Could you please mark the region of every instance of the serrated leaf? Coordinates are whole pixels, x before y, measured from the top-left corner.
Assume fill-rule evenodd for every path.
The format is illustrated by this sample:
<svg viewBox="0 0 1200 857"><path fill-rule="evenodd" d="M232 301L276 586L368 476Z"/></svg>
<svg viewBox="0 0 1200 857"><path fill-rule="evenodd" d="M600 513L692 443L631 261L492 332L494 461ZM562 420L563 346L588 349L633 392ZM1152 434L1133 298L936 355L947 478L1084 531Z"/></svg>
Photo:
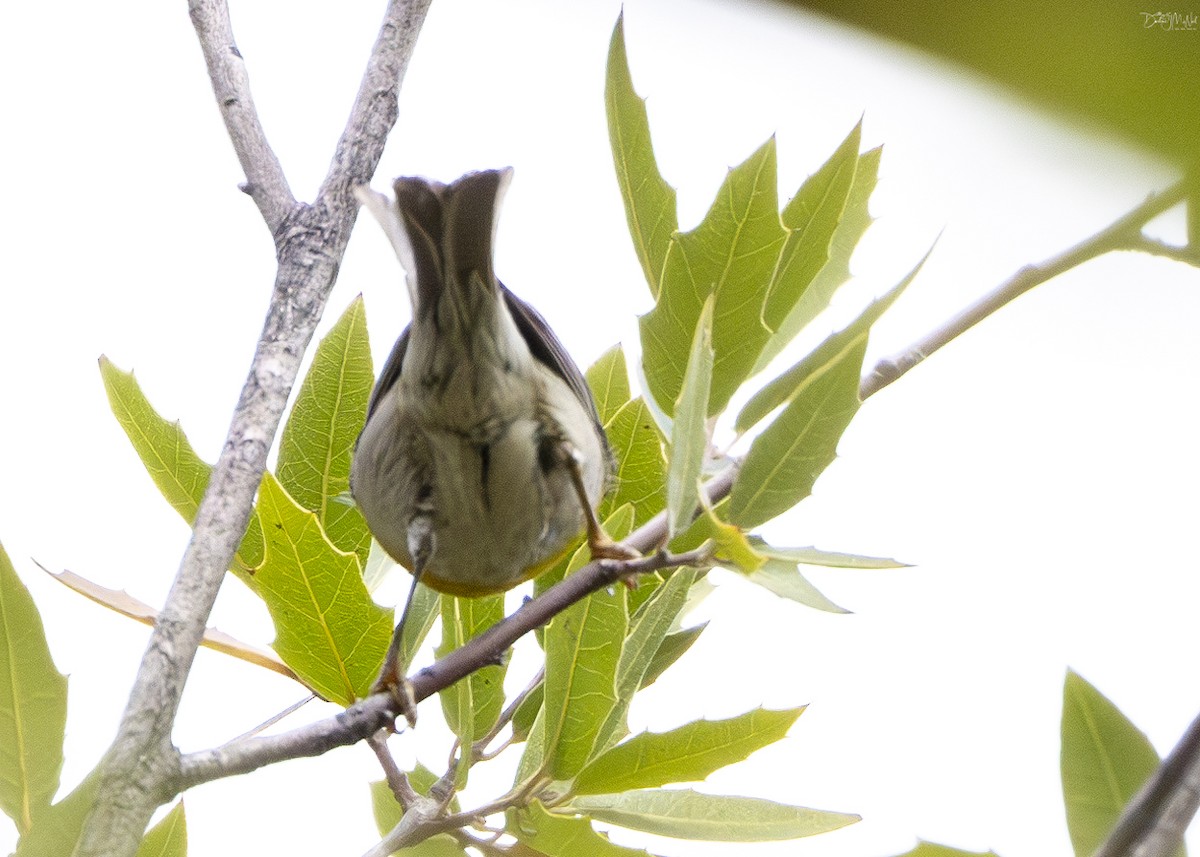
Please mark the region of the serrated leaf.
<svg viewBox="0 0 1200 857"><path fill-rule="evenodd" d="M782 739L805 708L782 710L757 709L733 718L715 721L699 720L664 733L642 732L599 756L584 769L574 783L573 792L578 795L622 792L684 782L701 781L716 770L745 759L754 752Z"/></svg>
<svg viewBox="0 0 1200 857"><path fill-rule="evenodd" d="M605 426L616 460L612 491L600 505L599 515L604 518L626 503L632 504L635 512L634 527L640 526L666 507L666 464L663 454L663 438L645 402L639 396L622 406Z"/></svg>
<svg viewBox="0 0 1200 857"><path fill-rule="evenodd" d="M820 473L834 460L838 441L858 409L861 366L871 326L889 308L917 274L929 254L894 288L867 307L850 325L826 339L818 348L751 398L737 418L737 431L744 431L782 404L784 410L755 439L730 494L730 521L746 530L765 522L806 498Z"/></svg>
<svg viewBox="0 0 1200 857"><path fill-rule="evenodd" d="M796 563L780 559L770 558L761 567L744 575L747 580L764 588L778 596L791 600L809 607L827 612L844 614L850 612L829 599L807 580L799 570Z"/></svg>
<svg viewBox="0 0 1200 857"><path fill-rule="evenodd" d="M708 444L707 415L709 392L713 372L712 319L714 298L711 294L706 300L697 323L679 396L675 403L668 467L667 487L669 518L669 533L673 535L688 526L699 502L699 480Z"/></svg>
<svg viewBox="0 0 1200 857"><path fill-rule="evenodd" d="M341 550L356 552L365 564L370 546L370 533L358 508L337 498L349 492L349 475L354 446L365 419L374 378L362 296L355 298L317 347L281 436L276 474L281 484L299 505L316 513L329 540Z"/></svg>
<svg viewBox="0 0 1200 857"><path fill-rule="evenodd" d="M119 424L126 434L150 476L164 497L190 526L194 523L197 510L211 476L212 467L197 455L178 422L168 422L155 411L142 391L132 372L123 372L102 355L99 362L102 378L111 409ZM247 570L256 568L262 561L262 534L256 517L252 516L236 556L233 571L252 586Z"/></svg>
<svg viewBox="0 0 1200 857"><path fill-rule="evenodd" d="M899 857L998 857L994 851L982 852L972 852L924 841L920 841L917 846Z"/></svg>
<svg viewBox="0 0 1200 857"><path fill-rule="evenodd" d="M1147 737L1109 700L1078 674L1069 671L1065 682L1063 698L1061 768L1064 797L1068 826L1075 854L1084 857L1093 854L1110 832L1125 806L1159 765L1159 757Z"/></svg>
<svg viewBox="0 0 1200 857"><path fill-rule="evenodd" d="M851 133L826 164L808 179L785 209L785 225L801 222L806 214L812 213L812 228L806 231L810 246L809 255L824 252L828 259L801 291L781 322L777 313L768 324L774 331L757 359L753 372L761 371L811 321L828 306L833 295L850 277L849 260L871 221L868 209L869 198L876 185L881 151L878 147L858 156L860 124ZM843 204L832 237L828 235L829 218L840 200ZM852 185L845 197L843 183L848 173L852 179ZM848 158L856 158L857 164L852 173L848 168Z"/></svg>
<svg viewBox="0 0 1200 857"><path fill-rule="evenodd" d="M630 704L638 689L643 685L644 679L656 655L686 602L689 589L695 578L695 571L685 568L675 570L632 617L615 672L616 702L610 709L597 731L596 753L607 750L628 733L626 720Z"/></svg>
<svg viewBox="0 0 1200 857"><path fill-rule="evenodd" d="M748 842L786 840L828 832L858 821L859 816L788 805L757 798L709 795L686 789L670 790L651 789L614 794L578 796L563 807L584 813L595 819L630 829L687 840Z"/></svg>
<svg viewBox="0 0 1200 857"><path fill-rule="evenodd" d="M707 627L707 621L695 626L667 634L647 667L640 684L641 689L647 687L654 683L665 671L687 652Z"/></svg>
<svg viewBox="0 0 1200 857"><path fill-rule="evenodd" d="M504 699L503 686L506 665L491 665L482 668L439 692L442 707L449 727L467 748L485 735L495 724L503 708ZM435 652L440 659L504 619L504 599L502 594L477 598L445 596L441 599L442 641Z"/></svg>
<svg viewBox="0 0 1200 857"><path fill-rule="evenodd" d="M506 814L506 830L521 843L551 857L651 857L646 851L617 845L611 842L607 836L594 830L586 820L547 812L539 802L533 801L528 806L508 810Z"/></svg>
<svg viewBox="0 0 1200 857"><path fill-rule="evenodd" d="M374 818L380 835L385 836L399 823L403 815L403 810L386 782L381 780L369 784ZM453 837L447 834L438 834L415 845L392 852L400 857L466 857L466 852ZM417 792L427 796L432 786L439 778L419 763L415 769L407 774L410 783ZM458 799L454 798L449 807L451 812L457 812L459 808Z"/></svg>
<svg viewBox="0 0 1200 857"><path fill-rule="evenodd" d="M705 300L714 293L713 344L715 356L708 414L720 413L752 367L770 332L763 322L761 309L787 234L780 221L777 198L775 145L773 137L739 166L730 170L709 212L696 229L673 236L664 262L662 287L655 308L639 319L645 376L654 399L669 415L682 385L693 334Z"/></svg>
<svg viewBox="0 0 1200 857"><path fill-rule="evenodd" d="M273 647L288 666L310 687L324 698L345 706L368 694L391 638L392 612L373 603L363 583L358 555L338 550L326 537L315 514L300 507L268 472L260 487L257 513L265 536L265 559L255 576L256 585L274 621L276 636Z"/></svg>
<svg viewBox="0 0 1200 857"><path fill-rule="evenodd" d="M544 639L546 655L544 752L550 775L556 779L568 779L577 774L597 750L601 727L619 700L616 675L629 622L626 586L616 585L609 591L601 590L577 602L555 616L546 628Z"/></svg>
<svg viewBox="0 0 1200 857"><path fill-rule="evenodd" d="M625 207L630 233L652 295L658 299L665 257L672 234L678 229L675 191L660 175L653 152L645 103L634 91L626 53L622 13L618 18L611 38L606 70L605 104L615 169Z"/></svg>
<svg viewBox="0 0 1200 857"><path fill-rule="evenodd" d="M137 857L187 857L187 827L183 801L179 801L161 820L147 831L137 851Z"/></svg>
<svg viewBox="0 0 1200 857"><path fill-rule="evenodd" d="M14 857L61 857L72 853L81 834L83 825L94 805L101 781L99 768L92 770L72 792L38 816L32 829L19 839Z"/></svg>
<svg viewBox="0 0 1200 857"><path fill-rule="evenodd" d="M632 396L628 376L627 364L622 346L618 343L607 350L586 370L586 378L595 400L602 425L607 425L620 408L631 400Z"/></svg>
<svg viewBox="0 0 1200 857"><path fill-rule="evenodd" d="M67 678L56 669L48 647L41 617L28 591L19 578L4 548L0 544L0 809L14 821L19 834L25 835L49 809L58 787L62 765L67 701Z"/></svg>

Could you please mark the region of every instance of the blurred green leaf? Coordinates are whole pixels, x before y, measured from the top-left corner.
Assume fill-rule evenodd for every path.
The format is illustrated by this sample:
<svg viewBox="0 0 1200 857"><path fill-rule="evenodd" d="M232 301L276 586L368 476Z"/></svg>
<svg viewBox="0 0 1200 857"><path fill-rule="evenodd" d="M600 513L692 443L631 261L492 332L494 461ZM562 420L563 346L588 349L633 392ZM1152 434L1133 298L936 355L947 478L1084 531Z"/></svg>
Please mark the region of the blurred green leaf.
<svg viewBox="0 0 1200 857"><path fill-rule="evenodd" d="M187 827L183 801L179 801L161 820L147 831L137 851L137 857L187 857Z"/></svg>
<svg viewBox="0 0 1200 857"><path fill-rule="evenodd" d="M591 762L580 774L572 787L575 794L614 793L684 782L700 781L718 769L743 760L755 751L782 739L805 708L780 711L758 709L733 718L715 721L699 720L664 733L644 732L609 750Z"/></svg>
<svg viewBox="0 0 1200 857"><path fill-rule="evenodd" d="M618 410L632 398L625 355L622 346L618 343L607 350L586 372L586 378L595 400L602 425L606 425L616 414Z"/></svg>
<svg viewBox="0 0 1200 857"><path fill-rule="evenodd" d="M403 815L403 810L386 782L381 780L369 784L374 818L380 835L385 836L399 823ZM450 834L438 834L412 847L400 849L393 853L402 857L466 857L467 853ZM418 763L415 769L407 774L410 783L418 793L428 796L430 789L438 778L426 768ZM459 802L455 797L450 804L450 812L459 811Z"/></svg>
<svg viewBox="0 0 1200 857"><path fill-rule="evenodd" d="M486 735L495 724L504 706L503 683L507 665L494 664L477 670L439 693L447 724L466 748ZM441 598L442 640L435 652L438 659L445 656L504 619L504 596L500 594L476 598L445 596Z"/></svg>
<svg viewBox="0 0 1200 857"><path fill-rule="evenodd" d="M1115 705L1078 674L1068 671L1063 697L1061 771L1068 826L1075 854L1084 857L1093 854L1110 832L1125 806L1158 766L1160 759L1147 737L1130 722ZM1184 853L1182 847L1175 853L1181 857Z"/></svg>
<svg viewBox="0 0 1200 857"><path fill-rule="evenodd" d="M634 527L640 526L666 507L666 465L663 453L663 438L645 402L639 396L622 406L605 426L616 460L612 491L599 507L602 518L626 503L634 504L635 516Z"/></svg>
<svg viewBox="0 0 1200 857"><path fill-rule="evenodd" d="M699 480L708 444L707 407L713 368L712 321L714 299L711 294L705 301L696 326L681 390L675 405L668 466L667 488L669 517L669 533L674 534L687 528L699 502Z"/></svg>
<svg viewBox="0 0 1200 857"><path fill-rule="evenodd" d="M883 14L879 7L850 0L800 0L797 4L844 23L913 46L987 76L1029 98L1053 116L1081 119L1100 128L1115 131L1184 167L1200 155L1200 88L1186 84L1196 77L1196 33L1182 29L1188 15L1197 13L1194 5L1140 6L1121 0L1069 0L1053 5L1053 20L1063 26L1048 24L1048 6L1035 0L1000 0L985 4L967 3L947 4L932 0L912 0L904 5L903 14ZM1086 125L1078 130L1081 136L1090 130Z"/></svg>
<svg viewBox="0 0 1200 857"><path fill-rule="evenodd" d="M61 857L72 853L81 834L83 825L93 807L100 784L99 768L92 770L73 791L46 811L37 815L33 827L18 840L14 857Z"/></svg>
<svg viewBox="0 0 1200 857"><path fill-rule="evenodd" d="M356 552L364 564L367 560L371 536L357 507L338 498L349 491L349 473L355 442L365 420L374 377L362 297L356 297L315 350L312 364L301 385L297 397L281 435L276 473L280 483L300 506L316 513L329 540L341 550Z"/></svg>
<svg viewBox="0 0 1200 857"><path fill-rule="evenodd" d="M357 554L338 550L326 537L315 514L300 507L268 472L260 487L257 513L266 537L266 557L254 580L274 622L277 634L273 647L289 667L312 689L326 699L345 706L368 694L391 638L393 612L374 604L364 586Z"/></svg>
<svg viewBox="0 0 1200 857"><path fill-rule="evenodd" d="M616 24L611 38L607 64L605 98L610 140L618 182L624 203L630 233L652 295L658 299L665 257L672 234L678 229L675 192L660 175L654 156L645 104L634 90L626 54L622 13Z"/></svg>
<svg viewBox="0 0 1200 857"><path fill-rule="evenodd" d="M152 479L164 497L190 526L194 523L197 510L211 476L212 466L201 460L192 447L178 422L168 422L155 411L143 393L132 372L123 372L102 355L99 362L102 378L112 411ZM263 554L262 535L256 516L252 516L245 535L237 553L233 569L243 581L253 585L247 574L261 563Z"/></svg>
<svg viewBox="0 0 1200 857"><path fill-rule="evenodd" d="M757 798L709 795L686 789L678 790L651 789L603 795L587 795L574 798L564 807L584 813L595 819L630 829L687 840L748 842L786 840L828 832L858 821L858 816L788 805Z"/></svg>
<svg viewBox="0 0 1200 857"><path fill-rule="evenodd" d="M448 600L453 596L442 596L427 586L418 585L408 609L408 616L404 624L398 657L400 664L411 666L417 652L432 628L435 621L441 613L443 600Z"/></svg>
<svg viewBox="0 0 1200 857"><path fill-rule="evenodd" d="M534 801L527 806L508 810L506 830L520 842L550 857L651 857L645 850L627 848L612 843L607 836L594 830L587 820L548 813L539 802Z"/></svg>
<svg viewBox="0 0 1200 857"><path fill-rule="evenodd" d="M808 581L799 570L796 563L781 559L770 558L761 567L744 575L750 581L781 597L791 600L809 607L827 612L844 614L849 612L829 599Z"/></svg>
<svg viewBox="0 0 1200 857"><path fill-rule="evenodd" d="M857 156L857 168L852 172L853 184L844 200L844 207L826 249L828 259L799 295L780 323L776 316L775 330L756 361L753 373L761 371L811 321L828 306L836 290L850 279L849 260L872 220L868 210L869 198L877 183L881 149L877 148ZM795 207L812 208L815 221L824 227L820 216L827 216L841 194L840 180L849 172L844 159L857 154L860 126L856 126L847 139L821 169L807 180L785 211ZM832 200L818 197L817 193L827 188L832 192ZM822 228L817 231L822 238L826 234Z"/></svg>
<svg viewBox="0 0 1200 857"><path fill-rule="evenodd" d="M58 788L62 765L67 703L67 678L56 669L48 647L41 617L27 589L19 578L4 548L0 544L0 809L14 821L19 835L27 834L47 811Z"/></svg>
<svg viewBox="0 0 1200 857"><path fill-rule="evenodd" d="M557 779L568 779L577 774L596 752L600 729L618 702L616 676L629 621L626 586L616 584L611 591L599 591L581 600L555 616L545 630L546 663L545 694L546 727L544 737L545 754L551 776Z"/></svg>

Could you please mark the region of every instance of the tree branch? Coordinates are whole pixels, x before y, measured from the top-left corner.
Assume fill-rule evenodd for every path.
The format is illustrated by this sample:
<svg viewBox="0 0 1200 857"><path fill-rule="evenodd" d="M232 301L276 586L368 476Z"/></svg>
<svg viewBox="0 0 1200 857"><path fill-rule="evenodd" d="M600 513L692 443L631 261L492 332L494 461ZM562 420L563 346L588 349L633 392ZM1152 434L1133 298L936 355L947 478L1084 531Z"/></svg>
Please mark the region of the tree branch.
<svg viewBox="0 0 1200 857"><path fill-rule="evenodd" d="M396 115L399 86L430 0L391 0L347 126L317 200L312 206L296 205L255 115L244 68L233 42L224 0L193 0L191 10L220 106L254 198L275 239L279 264L267 318L226 441L196 516L194 532L145 653L117 735L102 765L102 787L75 853L81 857L119 857L133 855L154 809L180 789L179 755L171 743L171 732L185 681L223 577L245 530L270 448L305 351L321 315L357 213L351 187L370 180Z"/></svg>
<svg viewBox="0 0 1200 857"><path fill-rule="evenodd" d="M647 573L674 563L684 563L697 558L690 554L678 558L655 553L640 560L623 562L604 560L594 561L530 601L495 626L411 677L414 698L420 702L485 665L494 664L521 636L549 622L559 612L588 595L613 584L628 573ZM318 755L334 747L351 744L371 736L379 728L391 724L397 713L392 695L384 692L363 700L330 719L305 726L277 736L259 737L234 742L215 749L188 754L180 758L178 784L180 790L228 776L245 773L266 765L295 758ZM664 511L650 520L621 543L645 553L654 552L667 537L667 517ZM711 505L728 496L738 469L733 465L710 479L704 486Z"/></svg>
<svg viewBox="0 0 1200 857"><path fill-rule="evenodd" d="M1190 725L1176 746L1138 793L1125 808L1113 829L1093 857L1170 857L1180 845L1184 833L1200 805L1200 715Z"/></svg>
<svg viewBox="0 0 1200 857"><path fill-rule="evenodd" d="M1027 265L991 292L906 349L880 361L862 380L859 396L864 400L903 375L937 350L1011 301L1040 284L1107 252L1128 249L1148 249L1142 245L1141 230L1148 222L1183 200L1186 195L1186 182L1182 180L1159 194L1152 195L1143 203L1104 229L1068 250L1037 265Z"/></svg>

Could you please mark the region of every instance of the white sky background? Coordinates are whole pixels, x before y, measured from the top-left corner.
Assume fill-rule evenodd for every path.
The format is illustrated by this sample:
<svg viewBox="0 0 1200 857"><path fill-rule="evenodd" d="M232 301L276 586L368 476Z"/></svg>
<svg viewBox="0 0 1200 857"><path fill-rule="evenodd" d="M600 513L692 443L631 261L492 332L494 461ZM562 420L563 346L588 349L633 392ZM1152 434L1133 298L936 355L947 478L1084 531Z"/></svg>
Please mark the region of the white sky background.
<svg viewBox="0 0 1200 857"><path fill-rule="evenodd" d="M784 602L728 577L695 617L713 619L700 644L634 709L634 727L661 730L703 716L812 703L786 741L709 780L709 787L864 815L860 825L807 841L737 847L659 841L650 846L671 855L896 855L921 838L1005 855L1069 853L1057 775L1061 680L1070 665L1118 703L1165 753L1200 708L1194 629L1200 593L1195 547L1200 274L1177 263L1125 255L1096 261L1022 298L865 404L810 501L766 530L775 542L898 557L916 567L885 572L813 571L812 580L854 615L831 617ZM273 251L219 120L183 2L20 5L0 38L8 110L5 298L0 316L0 442L6 486L0 501L0 536L42 610L56 663L72 677L64 783L73 787L110 741L148 632L77 597L39 573L30 558L161 604L187 539L187 529L158 495L109 412L94 361L102 352L137 375L156 408L181 422L203 457L215 460L251 355L273 279ZM834 25L771 5L693 0L627 0L625 21L634 81L648 105L661 168L678 190L683 227L699 220L726 170L778 131L782 199L789 197L863 114L865 146L885 145L874 224L853 263L858 280L834 306L835 323L895 282L945 229L927 268L873 335L868 361L901 348L1016 270L1090 235L1177 177L1167 164L1032 111L993 85ZM420 41L377 185L402 172L451 179L470 168L515 166L497 250L500 276L542 310L584 366L618 338L635 339L634 317L651 306L627 236L608 150L602 99L604 60L618 2L437 0ZM311 200L349 108L383 3L234 3L234 24L266 129L298 197ZM186 795L192 855L260 853L359 855L374 839L365 783L380 776L369 750L357 747L200 788ZM190 751L240 734L301 695L295 684L203 650L187 690L175 740ZM366 299L378 366L408 316L399 270L378 229L364 219L349 248L321 333L359 291ZM252 642L270 642L265 613L235 580L224 589L213 623ZM419 735L440 736L435 703L425 705ZM1181 237L1182 215L1165 218L1161 235ZM329 714L314 704L291 724ZM0 848L13 846L14 833L0 824ZM440 767L444 743L421 756ZM408 759L413 737L392 739Z"/></svg>

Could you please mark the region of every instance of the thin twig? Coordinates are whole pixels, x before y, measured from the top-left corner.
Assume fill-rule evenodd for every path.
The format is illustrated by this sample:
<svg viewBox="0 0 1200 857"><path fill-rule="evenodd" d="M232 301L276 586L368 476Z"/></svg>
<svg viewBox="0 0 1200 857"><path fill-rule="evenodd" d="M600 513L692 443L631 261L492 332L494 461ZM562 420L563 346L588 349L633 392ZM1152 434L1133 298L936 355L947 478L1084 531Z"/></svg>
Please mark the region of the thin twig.
<svg viewBox="0 0 1200 857"><path fill-rule="evenodd" d="M493 664L516 640L551 620L560 611L590 594L612 585L632 571L640 573L657 570L669 564L703 560L704 554L696 552L676 557L659 553L637 560L616 562L608 560L594 561L527 603L502 621L411 678L415 699L420 702L483 666ZM331 718L278 735L250 739L239 744L184 755L179 761L178 786L183 789L228 776L245 773L279 761L315 755L365 739L394 720L396 702L390 693L380 692ZM654 551L667 537L667 516L662 512L633 533L622 543L644 553ZM716 504L730 492L738 468L730 467L710 479L704 486L710 504Z"/></svg>
<svg viewBox="0 0 1200 857"><path fill-rule="evenodd" d="M98 798L75 853L79 857L132 857L155 807L175 796L181 786L179 756L170 740L183 687L222 580L246 527L270 448L300 366L335 278L357 211L351 187L369 181L381 155L387 131L395 120L400 82L430 0L391 0L347 127L318 200L311 206L296 205L255 117L247 81L228 26L228 12L223 0L193 0L191 9L204 54L213 72L213 86L255 199L274 237L279 265L267 317L227 438L197 514L191 539L144 656L117 735L105 759Z"/></svg>
<svg viewBox="0 0 1200 857"><path fill-rule="evenodd" d="M265 135L254 104L244 60L234 40L227 3L223 0L189 0L189 11L204 57L215 96L230 139L246 177L243 189L255 202L272 235L276 235L296 203L281 166Z"/></svg>
<svg viewBox="0 0 1200 857"><path fill-rule="evenodd" d="M1037 265L1026 266L994 290L904 350L882 360L862 379L859 396L864 400L903 375L937 350L1014 299L1040 284L1107 252L1124 249L1139 236L1144 225L1183 200L1186 194L1186 183L1181 181L1162 192L1151 196L1143 203L1101 231L1068 250Z"/></svg>
<svg viewBox="0 0 1200 857"><path fill-rule="evenodd" d="M406 810L413 804L418 797L417 793L412 787L407 776L398 766L387 745L388 732L384 730L379 730L367 738L367 742L377 757L385 774L385 778L392 792L400 806Z"/></svg>

